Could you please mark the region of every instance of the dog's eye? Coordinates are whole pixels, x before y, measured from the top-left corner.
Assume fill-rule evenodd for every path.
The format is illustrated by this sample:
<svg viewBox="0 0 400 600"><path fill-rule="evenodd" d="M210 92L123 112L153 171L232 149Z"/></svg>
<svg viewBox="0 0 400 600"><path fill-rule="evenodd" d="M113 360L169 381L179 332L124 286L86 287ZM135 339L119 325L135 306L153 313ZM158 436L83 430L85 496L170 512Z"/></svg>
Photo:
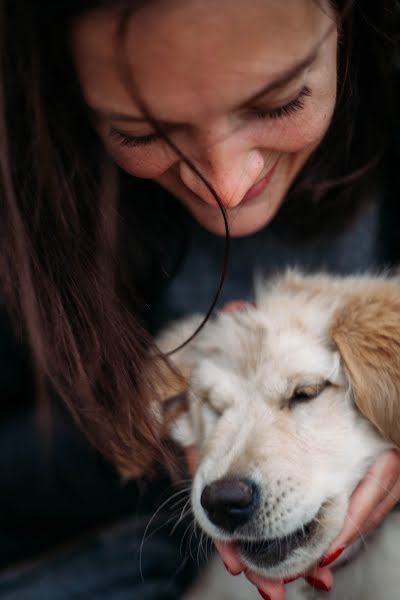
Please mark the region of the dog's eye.
<svg viewBox="0 0 400 600"><path fill-rule="evenodd" d="M212 397L211 392L212 391L207 390L201 394L202 401L212 410L215 415L220 416L222 415L223 411L222 407L218 405L217 407L217 404Z"/></svg>
<svg viewBox="0 0 400 600"><path fill-rule="evenodd" d="M296 391L292 396L290 399L290 403L297 402L304 402L312 399L316 397L317 394L313 394L307 393L303 391Z"/></svg>
<svg viewBox="0 0 400 600"><path fill-rule="evenodd" d="M326 387L329 383L324 383L322 384L309 386L298 388L295 390L290 399L290 404L297 403L302 403L307 402L317 397Z"/></svg>

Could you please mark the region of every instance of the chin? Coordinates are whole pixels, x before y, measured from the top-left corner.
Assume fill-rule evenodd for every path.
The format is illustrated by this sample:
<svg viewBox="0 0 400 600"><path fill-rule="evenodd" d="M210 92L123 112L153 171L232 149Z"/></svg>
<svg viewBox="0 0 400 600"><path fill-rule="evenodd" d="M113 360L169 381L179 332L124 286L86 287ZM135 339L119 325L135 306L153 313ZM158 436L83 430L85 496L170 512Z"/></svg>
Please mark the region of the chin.
<svg viewBox="0 0 400 600"><path fill-rule="evenodd" d="M272 210L270 206L257 205L253 206L241 206L232 210L227 211L229 230L231 237L242 237L254 234L266 227L274 218L281 203ZM213 207L213 214L206 214L206 211L200 213L200 211L191 210L193 217L206 229L211 233L220 236L226 236L225 227L223 218L220 212L217 213Z"/></svg>
<svg viewBox="0 0 400 600"><path fill-rule="evenodd" d="M233 226L229 225L229 232L231 237L236 238L248 236L256 233L265 227L269 222L258 222L260 223L245 226L241 224L235 225ZM225 237L226 233L225 227L223 221L221 223L213 222L201 222L198 218L198 222L206 229L211 233L218 236Z"/></svg>

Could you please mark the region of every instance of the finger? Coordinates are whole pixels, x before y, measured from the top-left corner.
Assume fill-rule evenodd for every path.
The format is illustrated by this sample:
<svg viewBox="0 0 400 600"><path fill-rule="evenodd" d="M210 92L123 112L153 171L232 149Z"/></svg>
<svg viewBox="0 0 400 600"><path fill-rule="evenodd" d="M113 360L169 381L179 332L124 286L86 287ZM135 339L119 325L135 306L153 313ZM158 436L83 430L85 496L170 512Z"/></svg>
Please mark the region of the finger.
<svg viewBox="0 0 400 600"><path fill-rule="evenodd" d="M304 578L313 588L326 592L330 591L333 585L333 576L331 570L327 567L322 568L317 568L313 569L310 573L306 574Z"/></svg>
<svg viewBox="0 0 400 600"><path fill-rule="evenodd" d="M219 541L214 541L215 546L223 561L228 571L233 575L238 575L244 570L244 566L240 560L239 557L236 546L234 543L223 542Z"/></svg>
<svg viewBox="0 0 400 600"><path fill-rule="evenodd" d="M225 312L242 311L247 310L250 308L254 308L254 303L252 303L244 301L231 301L227 303L222 307L221 312Z"/></svg>
<svg viewBox="0 0 400 600"><path fill-rule="evenodd" d="M349 545L356 539L366 531L365 525L377 506L388 496L396 497L391 492L397 482L400 472L400 460L399 453L395 451L390 451L383 454L376 462L356 489L351 498L350 503L344 525L339 535L327 551L327 554L333 552L336 548Z"/></svg>
<svg viewBox="0 0 400 600"><path fill-rule="evenodd" d="M265 600L285 600L285 587L281 582L273 581L268 580L251 572L246 572L246 576L248 580L256 586L259 592L261 597Z"/></svg>
<svg viewBox="0 0 400 600"><path fill-rule="evenodd" d="M198 451L193 447L188 447L184 449L184 451L185 457L189 472L192 477L195 473L197 468L198 462Z"/></svg>
<svg viewBox="0 0 400 600"><path fill-rule="evenodd" d="M400 477L397 481L391 490L391 493L387 495L370 515L365 525L365 530L370 531L374 529L379 526L387 515L396 505L399 501L400 497Z"/></svg>
<svg viewBox="0 0 400 600"><path fill-rule="evenodd" d="M284 586L282 583L269 581L245 569L239 558L236 546L234 543L227 543L217 541L215 545L229 573L234 576L239 574L245 571L246 578L257 587L262 598L269 600L284 600L285 596Z"/></svg>

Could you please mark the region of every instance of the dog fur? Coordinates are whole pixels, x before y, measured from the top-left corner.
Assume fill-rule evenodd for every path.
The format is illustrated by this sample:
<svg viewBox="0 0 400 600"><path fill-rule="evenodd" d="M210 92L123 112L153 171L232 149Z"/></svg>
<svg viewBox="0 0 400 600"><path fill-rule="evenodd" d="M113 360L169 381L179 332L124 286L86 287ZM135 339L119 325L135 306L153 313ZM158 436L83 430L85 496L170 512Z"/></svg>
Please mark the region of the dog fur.
<svg viewBox="0 0 400 600"><path fill-rule="evenodd" d="M316 564L342 528L351 494L370 466L383 451L400 446L400 422L398 405L400 394L400 283L397 278L365 276L337 278L322 274L307 276L295 271L290 271L276 279L257 283L255 304L242 311L220 314L206 326L191 343L173 356L174 365L187 379L187 409L174 422L170 434L181 447L195 446L199 450L200 460L193 482L191 500L195 520L212 539L238 541L242 562L253 571L270 578L282 579L306 572ZM350 547L337 562L334 590L320 597L345 600L398 600L400 577L397 558L400 528L400 515L394 511L374 534ZM246 478L256 483L260 492L260 503L251 520L230 533L212 524L200 502L204 487L223 478ZM189 598L240 600L259 597L249 583L231 578L215 562ZM306 526L307 532L302 543L277 562L268 562L268 554L254 550L261 541L282 540ZM198 325L202 317L194 316L171 326L159 339L160 348L166 351L178 346ZM319 593L300 580L287 586L287 599L294 600L319 597Z"/></svg>

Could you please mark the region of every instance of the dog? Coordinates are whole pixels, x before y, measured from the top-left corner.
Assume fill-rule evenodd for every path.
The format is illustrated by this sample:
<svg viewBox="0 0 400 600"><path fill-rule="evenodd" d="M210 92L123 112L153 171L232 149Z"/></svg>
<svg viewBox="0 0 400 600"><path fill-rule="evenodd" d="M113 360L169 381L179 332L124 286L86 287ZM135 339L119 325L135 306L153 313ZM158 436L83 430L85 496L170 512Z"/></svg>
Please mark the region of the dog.
<svg viewBox="0 0 400 600"><path fill-rule="evenodd" d="M273 279L256 283L255 304L233 312L221 312L185 347L172 356L173 364L188 384L180 412L170 427L170 436L182 447L195 447L201 456L191 490L192 510L198 525L212 539L236 542L242 562L254 572L269 578L281 580L309 571L318 563L343 526L351 494L381 453L400 444L400 279L383 276L334 277L325 274L307 275L291 270ZM294 600L323 597L344 600L398 600L400 593L400 513L393 511L376 532L348 548L334 564L334 587L330 593L318 592L300 579L287 586L287 599ZM243 600L259 597L255 589L243 578L231 578L218 561L210 565L188 598ZM170 326L159 338L159 347L166 352L178 346L193 332L202 320L202 315L195 315Z"/></svg>

